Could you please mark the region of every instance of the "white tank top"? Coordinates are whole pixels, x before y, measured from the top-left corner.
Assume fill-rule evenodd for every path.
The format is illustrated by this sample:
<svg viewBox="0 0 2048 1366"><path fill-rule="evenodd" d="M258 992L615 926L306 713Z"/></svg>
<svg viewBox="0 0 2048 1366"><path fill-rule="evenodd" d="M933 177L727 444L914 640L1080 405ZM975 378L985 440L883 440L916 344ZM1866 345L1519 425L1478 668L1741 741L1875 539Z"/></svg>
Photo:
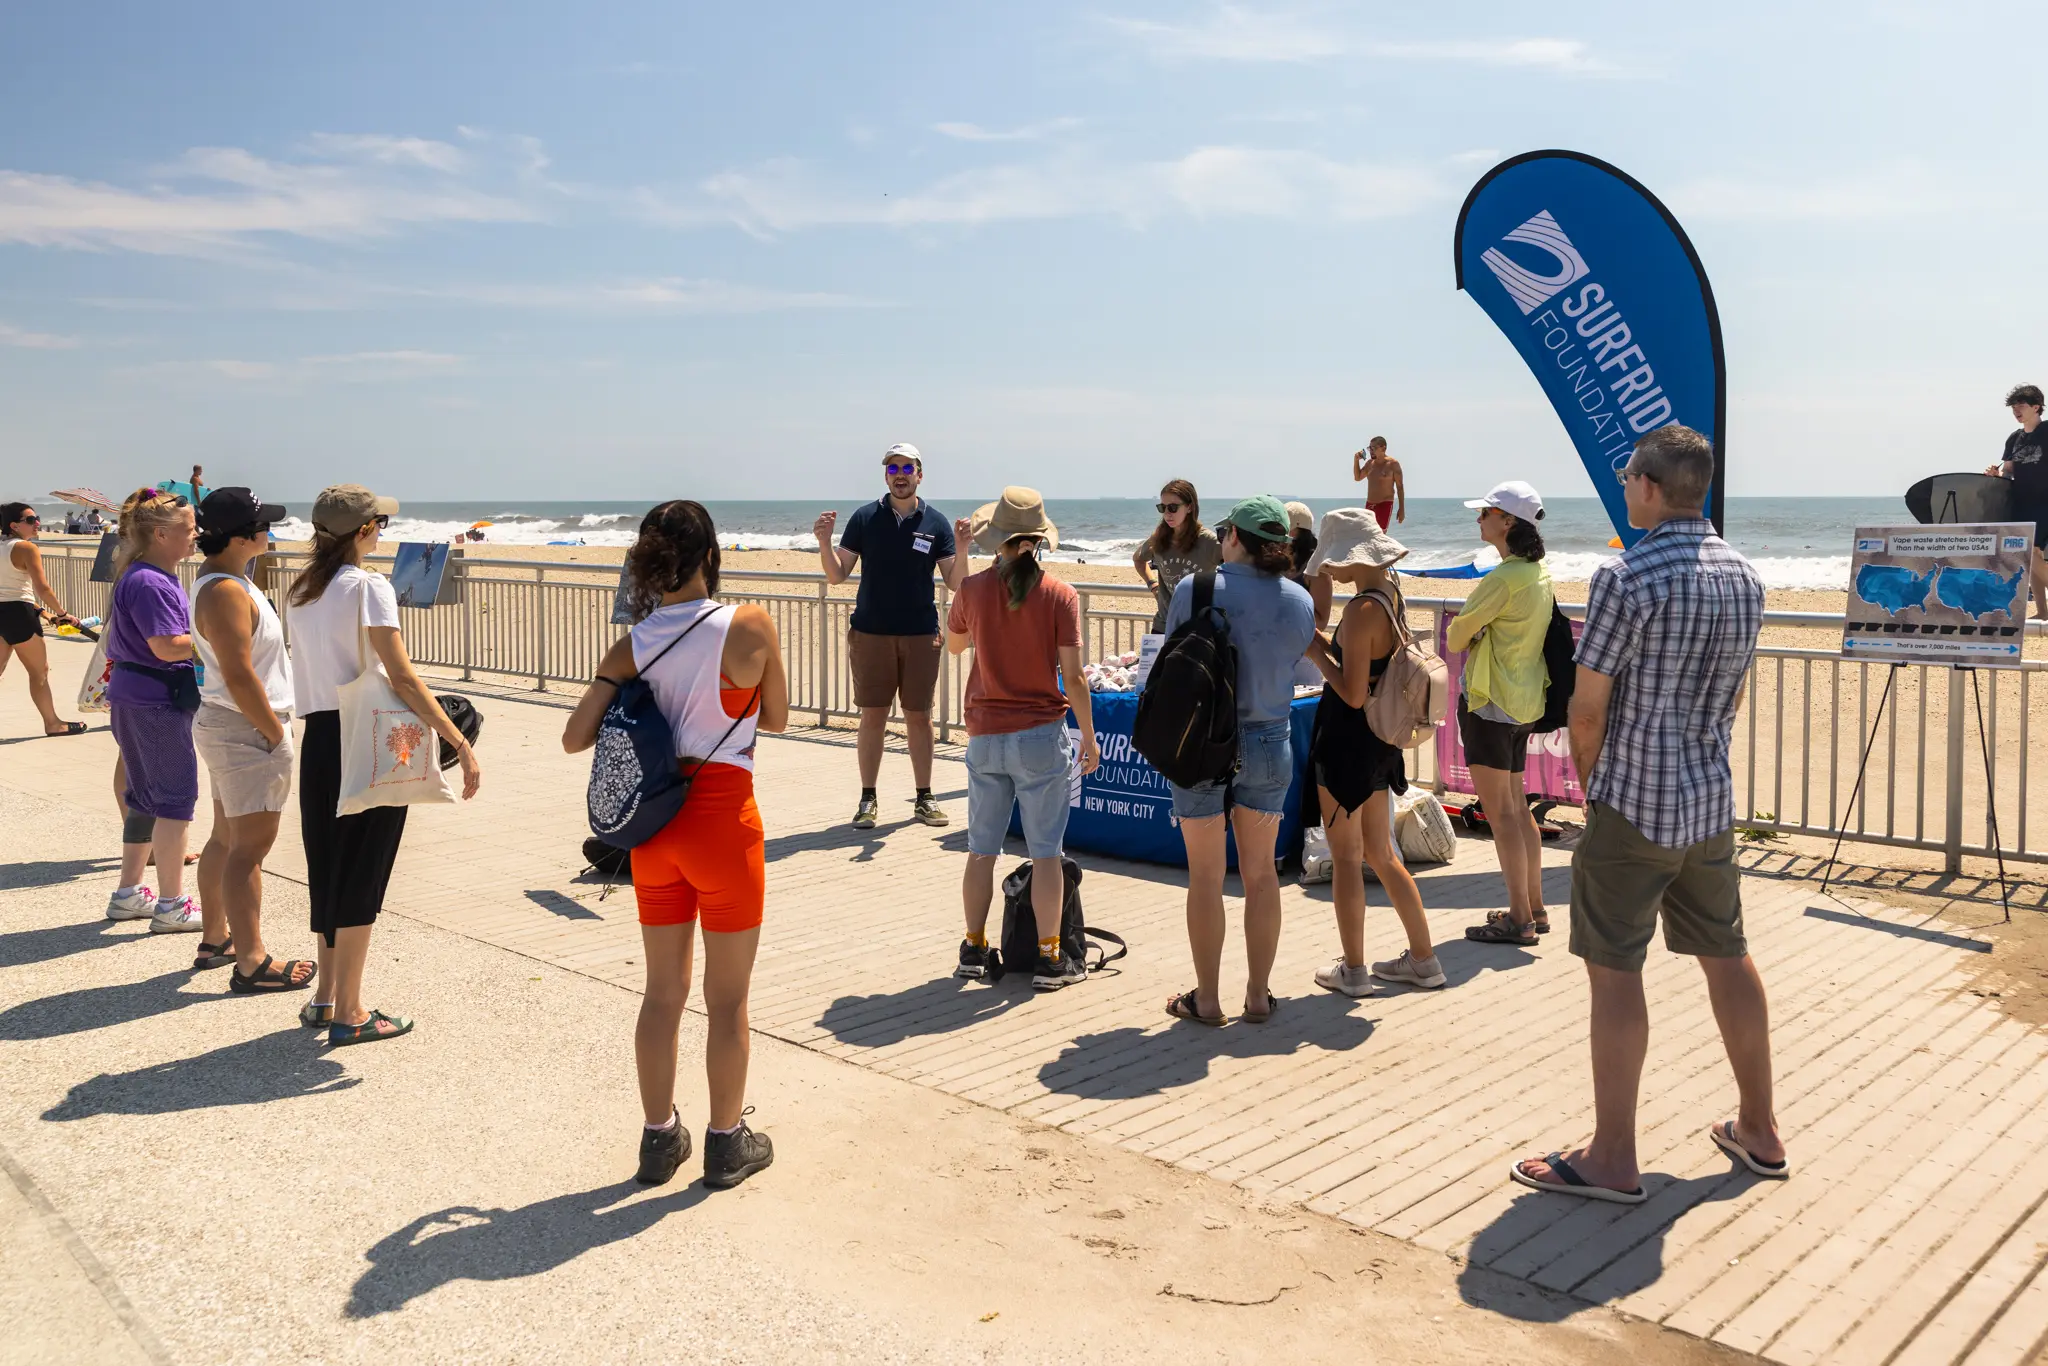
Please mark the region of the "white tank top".
<svg viewBox="0 0 2048 1366"><path fill-rule="evenodd" d="M723 648L737 609L705 599L659 608L631 630L635 666L652 690L673 731L677 756L729 765L752 772L757 718L753 714L736 722L726 714L720 691ZM669 648L688 629L689 635Z"/></svg>
<svg viewBox="0 0 2048 1366"><path fill-rule="evenodd" d="M17 545L26 543L18 537L0 538L0 602L24 602L35 604L37 600L32 582L27 572L14 563L14 550Z"/></svg>
<svg viewBox="0 0 2048 1366"><path fill-rule="evenodd" d="M193 640L203 667L201 702L239 712L239 707L229 693L214 650L196 627L197 605L202 588L218 579L236 582L257 608L258 621L250 642L252 667L272 708L281 718L290 715L294 702L294 688L283 629L273 605L245 579L225 573L214 573L197 578L190 591L195 620Z"/></svg>

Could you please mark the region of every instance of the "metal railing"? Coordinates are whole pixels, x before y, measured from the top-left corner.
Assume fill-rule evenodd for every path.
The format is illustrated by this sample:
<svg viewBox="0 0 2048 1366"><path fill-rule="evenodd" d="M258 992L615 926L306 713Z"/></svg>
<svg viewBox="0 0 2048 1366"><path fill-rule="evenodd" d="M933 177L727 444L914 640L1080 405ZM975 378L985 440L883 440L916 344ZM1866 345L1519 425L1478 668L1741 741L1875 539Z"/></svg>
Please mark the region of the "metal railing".
<svg viewBox="0 0 2048 1366"><path fill-rule="evenodd" d="M1746 828L1940 852L1952 872L1968 854L2048 863L2048 849L2031 846L2030 815L2048 795L2031 791L2043 779L2030 762L2032 678L2048 664L1977 670L1853 661L1819 642L1760 646L1737 721L1732 749L1738 823ZM453 558L440 607L400 610L409 654L423 665L480 675L530 679L537 691L553 683L583 684L624 628L610 623L620 564ZM765 608L778 625L794 714L824 723L855 717L845 643L857 579L835 588L821 574L727 569L719 597ZM1076 583L1082 607L1084 659L1135 650L1153 618L1154 600L1140 587ZM89 583L93 547L45 542L45 564L61 599L78 615L105 615L112 585ZM945 655L933 722L948 741L961 725L965 664ZM1840 632L1841 618L1823 613L1769 612L1765 631ZM274 555L267 586L289 629L288 593L303 555ZM1439 627L1463 606L1459 599L1408 599L1413 625ZM1410 751L1411 778L1442 789L1432 743ZM1980 694L1988 765L1978 754L1976 697ZM1892 687L1881 725L1876 712L1888 673ZM950 597L942 582L936 586L942 621ZM1854 780L1867 746L1868 758L1860 786ZM197 561L180 567L189 584Z"/></svg>

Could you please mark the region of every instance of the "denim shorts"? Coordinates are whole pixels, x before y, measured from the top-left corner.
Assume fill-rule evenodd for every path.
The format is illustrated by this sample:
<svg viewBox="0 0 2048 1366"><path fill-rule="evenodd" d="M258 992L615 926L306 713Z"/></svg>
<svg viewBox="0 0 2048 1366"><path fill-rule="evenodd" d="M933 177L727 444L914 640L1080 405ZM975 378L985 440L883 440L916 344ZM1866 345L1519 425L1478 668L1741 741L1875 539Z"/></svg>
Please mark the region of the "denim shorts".
<svg viewBox="0 0 2048 1366"><path fill-rule="evenodd" d="M1170 784L1174 814L1182 821L1222 815L1230 807L1240 807L1257 813L1283 814L1293 775L1290 720L1240 725L1239 770L1231 779L1187 788Z"/></svg>
<svg viewBox="0 0 2048 1366"><path fill-rule="evenodd" d="M1027 856L1034 859L1060 857L1070 810L1070 784L1074 763L1074 744L1063 719L1013 733L969 736L966 754L969 784L968 850L974 855L1000 856L1014 804L1019 809Z"/></svg>

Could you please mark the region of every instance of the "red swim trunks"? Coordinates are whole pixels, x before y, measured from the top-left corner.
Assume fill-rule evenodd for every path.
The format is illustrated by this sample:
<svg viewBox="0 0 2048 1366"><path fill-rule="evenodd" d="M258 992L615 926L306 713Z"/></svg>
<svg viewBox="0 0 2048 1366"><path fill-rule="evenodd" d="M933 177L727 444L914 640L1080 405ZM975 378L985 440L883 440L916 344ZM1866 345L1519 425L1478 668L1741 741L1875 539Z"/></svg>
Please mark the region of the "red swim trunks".
<svg viewBox="0 0 2048 1366"><path fill-rule="evenodd" d="M1390 529L1394 519L1394 510L1395 504L1393 500L1387 500L1368 504L1368 508L1374 515L1383 530Z"/></svg>

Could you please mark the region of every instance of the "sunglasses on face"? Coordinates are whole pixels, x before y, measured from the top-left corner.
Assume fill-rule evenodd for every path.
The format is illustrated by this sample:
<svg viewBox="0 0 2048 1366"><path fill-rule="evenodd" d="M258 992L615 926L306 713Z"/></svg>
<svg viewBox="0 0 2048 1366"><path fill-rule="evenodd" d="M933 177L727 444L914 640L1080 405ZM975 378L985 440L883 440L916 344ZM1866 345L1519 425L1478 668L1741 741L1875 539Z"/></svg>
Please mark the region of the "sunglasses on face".
<svg viewBox="0 0 2048 1366"><path fill-rule="evenodd" d="M1160 502L1155 505L1157 511L1162 515L1170 515L1180 512L1185 505L1179 502Z"/></svg>
<svg viewBox="0 0 2048 1366"><path fill-rule="evenodd" d="M370 521L381 531L389 528L391 519L389 515L385 514L377 514Z"/></svg>
<svg viewBox="0 0 2048 1366"><path fill-rule="evenodd" d="M885 465L885 473L890 477L909 476L919 473L918 468L913 464L897 464L891 463Z"/></svg>
<svg viewBox="0 0 2048 1366"><path fill-rule="evenodd" d="M19 519L20 523L40 525L42 520L39 515L31 513L26 515Z"/></svg>

